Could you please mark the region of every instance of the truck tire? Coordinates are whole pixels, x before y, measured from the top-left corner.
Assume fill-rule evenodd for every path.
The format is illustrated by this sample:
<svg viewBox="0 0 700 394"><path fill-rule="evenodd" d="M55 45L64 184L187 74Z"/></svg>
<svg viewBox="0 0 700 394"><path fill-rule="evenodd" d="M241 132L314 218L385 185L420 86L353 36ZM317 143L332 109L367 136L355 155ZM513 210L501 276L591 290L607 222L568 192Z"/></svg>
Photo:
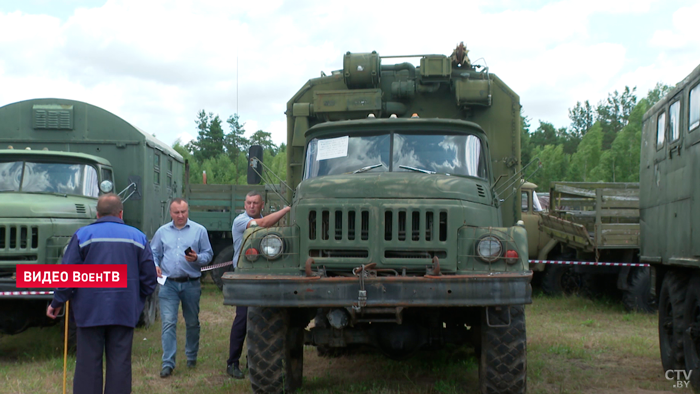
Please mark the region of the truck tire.
<svg viewBox="0 0 700 394"><path fill-rule="evenodd" d="M542 277L542 291L546 294L551 296L570 295L575 294L588 296L592 292L591 285L591 278L589 274L582 274L574 272L573 267L567 265L551 264L546 267Z"/></svg>
<svg viewBox="0 0 700 394"><path fill-rule="evenodd" d="M252 388L254 393L290 393L301 387L303 371L303 328L291 327L289 310L284 308L260 307L248 307L247 340L249 374Z"/></svg>
<svg viewBox="0 0 700 394"><path fill-rule="evenodd" d="M148 328L158 320L159 314L159 301L158 297L159 289L160 285L156 284L154 292L145 299L144 308L139 318L137 325L137 327L141 327Z"/></svg>
<svg viewBox="0 0 700 394"><path fill-rule="evenodd" d="M490 314L489 319L490 325L501 325L505 327L489 327L486 320L486 308L484 308L481 325L481 335L479 373L480 392L484 394L489 393L514 394L526 393L527 373L526 331L524 306L510 306L510 325L508 319L508 314Z"/></svg>
<svg viewBox="0 0 700 394"><path fill-rule="evenodd" d="M649 267L633 267L629 274L627 287L623 292L623 304L626 310L636 312L653 313L657 310L651 290L651 276Z"/></svg>
<svg viewBox="0 0 700 394"><path fill-rule="evenodd" d="M223 291L223 284L222 275L226 272L233 271L233 265L226 265L228 266L217 268L211 270L211 275L212 279L220 290ZM226 262L232 261L234 252L233 245L230 245L218 253L212 264L218 264Z"/></svg>
<svg viewBox="0 0 700 394"><path fill-rule="evenodd" d="M667 272L663 280L659 297L659 321L658 325L659 339L659 344L662 364L664 371L671 370L679 370L685 368L683 344L684 318L684 309L685 305L688 280L686 276L676 271L671 270Z"/></svg>
<svg viewBox="0 0 700 394"><path fill-rule="evenodd" d="M689 379L695 393L700 392L700 276L696 273L690 281L687 289L684 312L683 323L683 339L684 369L690 371Z"/></svg>

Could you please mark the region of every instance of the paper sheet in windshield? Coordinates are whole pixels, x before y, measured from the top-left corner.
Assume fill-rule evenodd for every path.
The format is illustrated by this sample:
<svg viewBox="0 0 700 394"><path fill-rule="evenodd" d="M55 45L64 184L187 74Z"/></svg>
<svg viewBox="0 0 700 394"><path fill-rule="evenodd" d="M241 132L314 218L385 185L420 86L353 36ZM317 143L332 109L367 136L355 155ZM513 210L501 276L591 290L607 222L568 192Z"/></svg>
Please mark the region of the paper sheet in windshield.
<svg viewBox="0 0 700 394"><path fill-rule="evenodd" d="M320 140L318 142L317 148L318 152L316 157L316 161L324 160L342 157L346 157L348 153L348 143L349 139L348 135L343 137Z"/></svg>

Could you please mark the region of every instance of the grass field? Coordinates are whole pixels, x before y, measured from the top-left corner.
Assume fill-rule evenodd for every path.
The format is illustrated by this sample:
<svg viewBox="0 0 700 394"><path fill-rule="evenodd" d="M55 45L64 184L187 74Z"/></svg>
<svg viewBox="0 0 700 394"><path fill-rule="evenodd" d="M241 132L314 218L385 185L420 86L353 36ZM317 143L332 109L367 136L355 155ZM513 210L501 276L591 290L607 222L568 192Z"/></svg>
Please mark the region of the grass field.
<svg viewBox="0 0 700 394"><path fill-rule="evenodd" d="M691 390L673 388L674 382L665 379L659 357L656 315L626 313L618 303L572 297L566 298L550 298L535 294L532 305L526 308L528 339L528 393L685 393ZM344 358L318 358L314 347L306 347L305 356L303 393L477 393L478 371L476 359L471 351L462 349L423 353L407 361L393 361L376 354L358 354ZM178 326L178 364L172 377L163 380L159 377L161 353L159 322L148 329L136 329L133 352L133 392L152 394L177 393L250 393L249 380L237 381L225 374L229 334L234 308L223 305L221 294L211 282L204 282L201 304L201 334L198 367L189 371L184 365L184 320ZM0 337L0 393L61 393L63 360L61 331L59 327L32 329L18 335ZM68 358L68 392L72 392L72 380L75 358Z"/></svg>

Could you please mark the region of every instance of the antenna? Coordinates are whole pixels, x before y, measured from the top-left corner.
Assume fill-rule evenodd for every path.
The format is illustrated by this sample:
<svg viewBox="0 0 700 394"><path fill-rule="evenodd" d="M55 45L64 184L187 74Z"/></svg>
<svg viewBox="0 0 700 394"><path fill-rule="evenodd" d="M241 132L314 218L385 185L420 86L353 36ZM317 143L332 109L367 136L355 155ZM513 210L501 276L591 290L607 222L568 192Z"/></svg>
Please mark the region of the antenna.
<svg viewBox="0 0 700 394"><path fill-rule="evenodd" d="M238 79L238 46L237 48L236 67L236 115L241 116L239 115L238 104L239 100L238 95L239 90L238 87L239 80Z"/></svg>

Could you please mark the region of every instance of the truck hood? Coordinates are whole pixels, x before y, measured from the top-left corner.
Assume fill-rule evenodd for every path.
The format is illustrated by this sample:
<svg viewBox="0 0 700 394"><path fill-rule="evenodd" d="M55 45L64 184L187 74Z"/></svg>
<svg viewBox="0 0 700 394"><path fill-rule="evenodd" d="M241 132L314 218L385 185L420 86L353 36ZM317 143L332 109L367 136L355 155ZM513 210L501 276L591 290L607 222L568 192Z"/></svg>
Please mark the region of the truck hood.
<svg viewBox="0 0 700 394"><path fill-rule="evenodd" d="M332 175L318 177L302 181L298 186L297 195L298 200L306 198L374 198L401 199L452 199L469 201L491 205L491 199L487 181L472 178L453 176L442 174L425 174L409 172L383 172L385 173Z"/></svg>
<svg viewBox="0 0 700 394"><path fill-rule="evenodd" d="M96 206L97 200L93 198L74 196L70 196L46 194L13 192L4 192L0 194L0 218L79 218L94 219L96 216Z"/></svg>

